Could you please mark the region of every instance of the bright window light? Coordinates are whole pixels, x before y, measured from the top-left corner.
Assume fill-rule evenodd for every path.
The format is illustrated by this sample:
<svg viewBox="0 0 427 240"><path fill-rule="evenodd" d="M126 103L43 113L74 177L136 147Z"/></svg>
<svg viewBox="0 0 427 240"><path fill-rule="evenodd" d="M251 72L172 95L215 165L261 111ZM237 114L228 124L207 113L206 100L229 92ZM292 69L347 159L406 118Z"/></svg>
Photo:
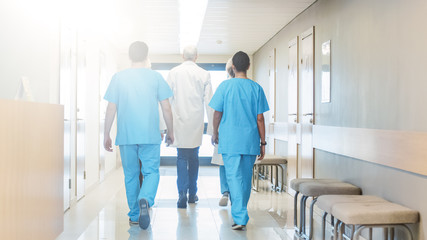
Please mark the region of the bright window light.
<svg viewBox="0 0 427 240"><path fill-rule="evenodd" d="M180 52L182 53L184 48L188 45L197 45L200 35L202 25L206 11L208 0L179 0L180 27Z"/></svg>

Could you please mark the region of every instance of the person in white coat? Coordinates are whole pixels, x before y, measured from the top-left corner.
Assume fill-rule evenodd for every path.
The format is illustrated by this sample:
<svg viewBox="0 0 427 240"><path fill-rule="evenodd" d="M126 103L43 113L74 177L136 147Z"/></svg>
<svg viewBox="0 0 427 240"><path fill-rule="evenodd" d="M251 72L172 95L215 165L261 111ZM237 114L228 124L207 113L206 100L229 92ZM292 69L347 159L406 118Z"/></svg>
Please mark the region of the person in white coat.
<svg viewBox="0 0 427 240"><path fill-rule="evenodd" d="M174 132L175 140L173 146L177 147L177 185L179 196L177 204L177 208L187 208L187 203L194 203L198 201L197 192L197 184L199 165L199 160L198 156L204 129L204 110L206 109L208 120L208 129L212 129L211 124L213 114L213 110L208 105L212 95L212 91L211 80L209 72L198 66L195 62L198 56L196 46L187 46L183 52L183 56L184 62L170 71L167 81L173 92L173 97L170 98L174 121Z"/></svg>

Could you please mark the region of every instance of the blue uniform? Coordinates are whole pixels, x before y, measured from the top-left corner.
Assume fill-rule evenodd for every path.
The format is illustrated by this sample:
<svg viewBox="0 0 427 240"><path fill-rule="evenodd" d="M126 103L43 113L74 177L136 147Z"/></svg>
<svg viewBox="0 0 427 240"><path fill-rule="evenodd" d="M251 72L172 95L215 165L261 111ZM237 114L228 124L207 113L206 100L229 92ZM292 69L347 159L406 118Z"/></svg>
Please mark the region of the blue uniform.
<svg viewBox="0 0 427 240"><path fill-rule="evenodd" d="M232 205L231 209L234 222L240 225L246 225L249 219L247 211L247 204L249 200L251 189L252 168L258 154L260 153L260 138L257 123L257 115L265 112L269 110L268 104L262 87L257 83L249 79L234 78L225 81L220 84L210 102L209 106L219 112L223 112L219 128L219 141L218 152L222 154L225 168L227 181L229 186Z"/></svg>
<svg viewBox="0 0 427 240"><path fill-rule="evenodd" d="M142 198L146 199L151 207L154 203L154 199L156 194L160 176L159 172L160 158L160 150L161 136L159 130L159 118L158 103L172 96L172 91L166 82L160 74L152 70L143 68L132 68L121 71L115 74L112 79L105 95L104 99L117 105L117 135L115 144L120 146L120 151L125 177L125 182L127 198L130 211L128 214L132 221L138 221L139 213L138 201ZM140 188L139 177L140 172L142 172L144 179L142 186ZM139 160L141 160L142 169L139 169Z"/></svg>

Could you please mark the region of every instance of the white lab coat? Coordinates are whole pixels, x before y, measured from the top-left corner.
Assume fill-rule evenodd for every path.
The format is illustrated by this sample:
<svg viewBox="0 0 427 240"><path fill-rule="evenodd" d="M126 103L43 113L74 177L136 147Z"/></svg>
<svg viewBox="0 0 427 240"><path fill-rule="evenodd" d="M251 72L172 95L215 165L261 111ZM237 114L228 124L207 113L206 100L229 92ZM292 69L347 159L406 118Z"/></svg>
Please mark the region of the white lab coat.
<svg viewBox="0 0 427 240"><path fill-rule="evenodd" d="M206 109L208 120L208 134L212 134L212 127L213 109L208 106L209 102L212 97L212 88L210 74L205 70L201 68L195 63L191 61L186 61L181 64L170 71L168 77L167 81L173 92L173 96L169 99L172 107L174 135L175 138L173 146L179 148L193 148L201 146L204 127L204 110Z"/></svg>

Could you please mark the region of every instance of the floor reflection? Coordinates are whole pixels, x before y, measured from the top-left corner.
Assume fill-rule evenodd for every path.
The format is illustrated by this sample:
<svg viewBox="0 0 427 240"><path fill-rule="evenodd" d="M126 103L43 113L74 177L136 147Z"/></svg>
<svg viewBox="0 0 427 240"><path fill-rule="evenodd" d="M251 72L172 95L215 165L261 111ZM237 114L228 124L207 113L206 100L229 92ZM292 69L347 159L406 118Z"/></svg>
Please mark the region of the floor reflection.
<svg viewBox="0 0 427 240"><path fill-rule="evenodd" d="M168 240L172 239L183 240L197 240L224 239L228 240L253 239L261 240L268 239L276 239L287 240L293 239L293 200L291 196L285 193L276 193L269 190L267 181L261 181L260 192L253 192L248 206L250 219L246 231L235 231L230 228L233 222L230 211L230 205L223 207L217 206L220 196L218 171L217 167L201 167L199 173L198 190L199 202L195 204L188 204L187 209L176 209L176 203L178 196L176 188L176 169L172 167L161 167L161 179L155 205L150 209L151 225L147 230L140 229L138 225L130 226L128 220L128 212L122 172L117 172L115 176L110 177L96 189L88 194L65 214L65 219L64 233L56 240L71 239L85 240L104 239L124 239L130 240L143 239Z"/></svg>

